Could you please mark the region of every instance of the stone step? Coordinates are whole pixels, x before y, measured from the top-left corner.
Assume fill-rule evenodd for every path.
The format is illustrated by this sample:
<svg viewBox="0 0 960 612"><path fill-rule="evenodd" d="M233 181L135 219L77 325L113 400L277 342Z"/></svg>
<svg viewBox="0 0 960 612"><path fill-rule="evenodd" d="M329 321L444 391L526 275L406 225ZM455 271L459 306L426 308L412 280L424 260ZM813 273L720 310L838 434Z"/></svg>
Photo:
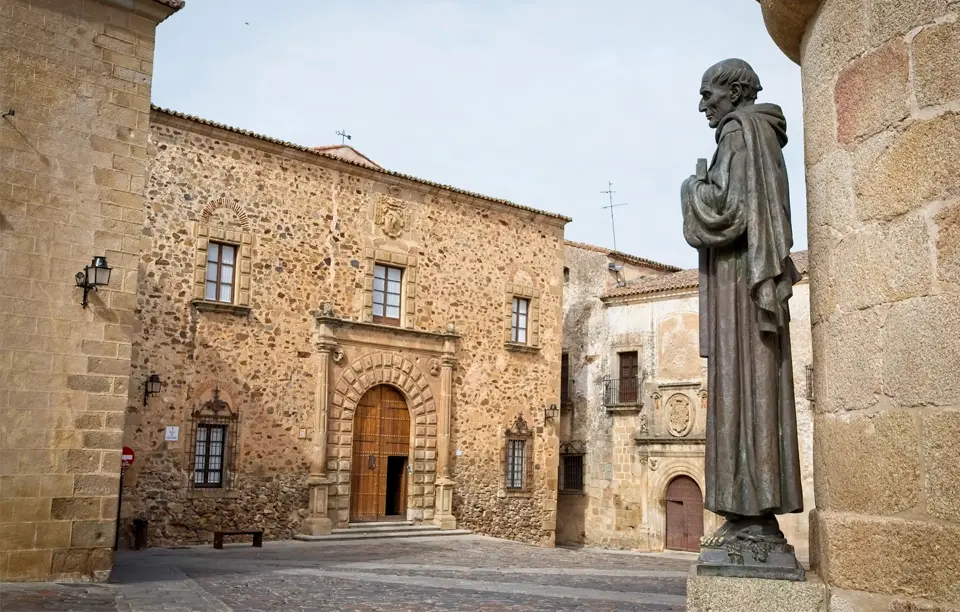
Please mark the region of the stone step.
<svg viewBox="0 0 960 612"><path fill-rule="evenodd" d="M447 536L470 535L471 531L462 529L442 530L436 529L426 530L397 530L382 532L374 532L347 530L343 533L333 533L329 535L316 536L300 534L294 536L294 540L314 542L378 539L385 539L423 537L434 537Z"/></svg>
<svg viewBox="0 0 960 612"><path fill-rule="evenodd" d="M414 525L413 521L405 520L389 520L387 521L375 521L353 522L348 523L348 527L352 528L355 527L370 527L393 526L397 526Z"/></svg>
<svg viewBox="0 0 960 612"><path fill-rule="evenodd" d="M418 532L433 531L438 531L439 527L435 525L422 525L402 524L398 525L378 525L374 526L360 525L351 525L347 528L336 528L331 531L335 534L350 533L378 533L414 531Z"/></svg>

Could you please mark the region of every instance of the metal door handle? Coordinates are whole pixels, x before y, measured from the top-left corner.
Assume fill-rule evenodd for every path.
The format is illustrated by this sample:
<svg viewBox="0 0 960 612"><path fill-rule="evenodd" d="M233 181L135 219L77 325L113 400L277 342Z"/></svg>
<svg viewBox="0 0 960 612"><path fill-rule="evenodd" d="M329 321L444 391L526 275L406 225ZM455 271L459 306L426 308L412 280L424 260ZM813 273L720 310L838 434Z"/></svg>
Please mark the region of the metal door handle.
<svg viewBox="0 0 960 612"><path fill-rule="evenodd" d="M375 469L376 467L376 459L374 455L369 455L368 460L368 468L371 469Z"/></svg>

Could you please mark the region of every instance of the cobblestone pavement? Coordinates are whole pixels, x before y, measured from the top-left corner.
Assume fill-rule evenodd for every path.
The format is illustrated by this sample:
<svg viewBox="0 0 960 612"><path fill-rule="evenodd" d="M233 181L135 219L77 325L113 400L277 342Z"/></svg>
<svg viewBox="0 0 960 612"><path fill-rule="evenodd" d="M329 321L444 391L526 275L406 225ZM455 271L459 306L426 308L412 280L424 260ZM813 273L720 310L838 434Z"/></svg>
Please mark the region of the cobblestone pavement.
<svg viewBox="0 0 960 612"><path fill-rule="evenodd" d="M477 536L334 542L266 542L261 550L237 543L215 551L212 546L153 549L118 553L111 583L102 585L30 584L3 584L0 588L0 609L4 612L38 611L119 612L342 611L346 612L533 611L682 611L685 607L685 578L694 556L621 554L587 549L543 548Z"/></svg>

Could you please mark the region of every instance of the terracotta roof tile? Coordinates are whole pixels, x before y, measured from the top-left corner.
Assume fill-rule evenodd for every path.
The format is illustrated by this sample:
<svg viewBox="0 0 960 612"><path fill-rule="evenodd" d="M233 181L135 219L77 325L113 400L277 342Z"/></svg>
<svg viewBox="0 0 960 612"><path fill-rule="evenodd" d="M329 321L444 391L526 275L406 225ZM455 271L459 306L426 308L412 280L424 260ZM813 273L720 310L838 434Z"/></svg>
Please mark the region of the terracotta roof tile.
<svg viewBox="0 0 960 612"><path fill-rule="evenodd" d="M340 144L342 145L329 145L313 147L316 151L340 157L348 160L357 161L351 157L358 157L366 162L375 168L382 169L382 167L371 159L350 145Z"/></svg>
<svg viewBox="0 0 960 612"><path fill-rule="evenodd" d="M461 194L551 218L568 222L573 221L570 217L529 207L505 200L457 188L452 186L423 179L410 175L360 163L327 153L321 150L296 144L202 118L157 106L151 105L152 111L210 126L256 139L335 160L340 163L363 168L375 172L416 182L431 187L443 189L454 193Z"/></svg>
<svg viewBox="0 0 960 612"><path fill-rule="evenodd" d="M597 252L633 263L662 271L673 272L680 271L681 268L667 264L617 251L594 245L567 240L564 242L568 246Z"/></svg>
<svg viewBox="0 0 960 612"><path fill-rule="evenodd" d="M684 270L663 276L639 279L631 282L625 286L616 288L605 294L602 298L609 298L650 294L682 289L695 288L699 286L699 272L697 268ZM791 258L801 274L808 274L808 252L805 250L792 253Z"/></svg>

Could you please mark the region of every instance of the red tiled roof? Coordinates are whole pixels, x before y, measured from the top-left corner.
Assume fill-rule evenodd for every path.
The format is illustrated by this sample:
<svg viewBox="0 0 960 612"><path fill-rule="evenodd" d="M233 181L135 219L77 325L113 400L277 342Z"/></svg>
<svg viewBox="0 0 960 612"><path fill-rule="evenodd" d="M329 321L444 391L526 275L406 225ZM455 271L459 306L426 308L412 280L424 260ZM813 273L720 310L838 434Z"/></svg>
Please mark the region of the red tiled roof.
<svg viewBox="0 0 960 612"><path fill-rule="evenodd" d="M446 190L454 193L461 194L551 218L568 222L573 221L570 217L518 204L502 199L489 196L416 177L406 174L385 169L381 167L372 167L367 164L353 161L313 148L300 145L191 115L153 105L150 106L152 111L220 129L300 151L335 160L340 163L363 168L382 174L408 180L432 187Z"/></svg>
<svg viewBox="0 0 960 612"><path fill-rule="evenodd" d="M663 276L639 279L629 283L625 286L616 288L605 294L602 298L608 298L650 294L682 289L695 288L699 286L699 270L695 268L684 270ZM791 258L801 274L808 274L808 252L805 250L792 253Z"/></svg>
<svg viewBox="0 0 960 612"><path fill-rule="evenodd" d="M681 270L681 268L667 264L617 251L594 245L567 240L565 240L565 245L577 248L598 252L603 254L639 265L663 271L674 272Z"/></svg>

